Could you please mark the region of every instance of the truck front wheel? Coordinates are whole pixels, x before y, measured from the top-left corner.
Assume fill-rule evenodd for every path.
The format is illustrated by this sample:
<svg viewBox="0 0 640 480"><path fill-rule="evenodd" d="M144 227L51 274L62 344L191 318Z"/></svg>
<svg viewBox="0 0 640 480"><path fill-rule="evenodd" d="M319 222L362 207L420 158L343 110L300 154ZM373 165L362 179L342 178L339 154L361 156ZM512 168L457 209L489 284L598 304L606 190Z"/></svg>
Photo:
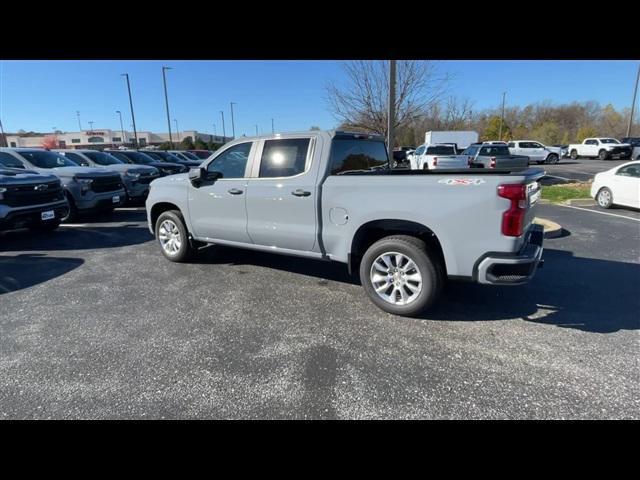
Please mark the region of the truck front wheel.
<svg viewBox="0 0 640 480"><path fill-rule="evenodd" d="M170 210L162 213L158 216L155 226L155 235L160 245L161 251L166 258L174 262L185 262L192 256L193 250L190 244L187 230L180 212L176 210Z"/></svg>
<svg viewBox="0 0 640 480"><path fill-rule="evenodd" d="M393 235L375 242L365 253L360 264L360 276L363 288L373 303L386 312L398 315L409 316L416 315L432 306L441 292L444 282L444 272L437 260L427 249L423 241L415 237L403 235Z"/></svg>
<svg viewBox="0 0 640 480"><path fill-rule="evenodd" d="M574 150L571 150L570 155L571 159L575 160L578 159L578 154L576 149L572 149Z"/></svg>

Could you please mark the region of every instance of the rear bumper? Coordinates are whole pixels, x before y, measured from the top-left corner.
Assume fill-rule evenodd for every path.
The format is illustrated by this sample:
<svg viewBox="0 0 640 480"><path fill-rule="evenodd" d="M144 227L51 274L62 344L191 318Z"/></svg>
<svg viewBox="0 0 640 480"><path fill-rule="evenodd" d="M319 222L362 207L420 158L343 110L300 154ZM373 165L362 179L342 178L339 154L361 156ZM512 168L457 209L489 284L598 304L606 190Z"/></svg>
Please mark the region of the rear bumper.
<svg viewBox="0 0 640 480"><path fill-rule="evenodd" d="M474 267L473 277L475 281L482 284L501 285L520 285L528 282L534 275L538 266L542 265L542 260L544 231L542 226L533 224L527 234L527 239L520 251L516 253L509 253L491 252L484 255L477 261Z"/></svg>

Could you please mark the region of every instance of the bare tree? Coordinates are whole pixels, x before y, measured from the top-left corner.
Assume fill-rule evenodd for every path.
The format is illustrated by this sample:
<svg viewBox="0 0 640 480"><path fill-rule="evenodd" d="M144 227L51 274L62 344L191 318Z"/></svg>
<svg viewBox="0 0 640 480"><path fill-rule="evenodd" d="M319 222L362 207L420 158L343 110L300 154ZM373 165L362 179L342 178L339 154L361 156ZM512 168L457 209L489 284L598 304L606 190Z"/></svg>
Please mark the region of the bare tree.
<svg viewBox="0 0 640 480"><path fill-rule="evenodd" d="M388 65L386 61L350 61L343 64L347 79L345 86L332 83L326 86L329 110L342 125L368 132L387 135L388 74ZM395 107L396 115L395 129L401 127L413 120L422 116L427 109L441 98L448 88L449 74L439 74L433 61L397 61L396 103Z"/></svg>

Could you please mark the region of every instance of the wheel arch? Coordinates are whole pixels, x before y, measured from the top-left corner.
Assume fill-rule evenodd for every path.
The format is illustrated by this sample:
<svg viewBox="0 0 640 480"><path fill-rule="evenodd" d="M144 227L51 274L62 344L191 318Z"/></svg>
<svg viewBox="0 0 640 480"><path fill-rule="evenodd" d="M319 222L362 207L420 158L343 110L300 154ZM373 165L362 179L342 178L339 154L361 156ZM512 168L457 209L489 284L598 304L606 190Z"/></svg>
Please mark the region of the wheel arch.
<svg viewBox="0 0 640 480"><path fill-rule="evenodd" d="M184 219L184 214L180 208L180 207L173 203L169 202L158 202L151 207L150 214L150 223L155 233L155 228L156 222L159 216L163 213L170 210L178 210Z"/></svg>
<svg viewBox="0 0 640 480"><path fill-rule="evenodd" d="M435 259L441 262L445 275L447 274L447 265L445 253L440 240L432 229L420 223L411 220L393 219L378 219L369 221L359 226L354 235L351 242L348 258L348 265L349 273L356 272L363 254L375 242L385 237L393 235L409 235L419 238L424 241L427 246L427 250L434 255Z"/></svg>

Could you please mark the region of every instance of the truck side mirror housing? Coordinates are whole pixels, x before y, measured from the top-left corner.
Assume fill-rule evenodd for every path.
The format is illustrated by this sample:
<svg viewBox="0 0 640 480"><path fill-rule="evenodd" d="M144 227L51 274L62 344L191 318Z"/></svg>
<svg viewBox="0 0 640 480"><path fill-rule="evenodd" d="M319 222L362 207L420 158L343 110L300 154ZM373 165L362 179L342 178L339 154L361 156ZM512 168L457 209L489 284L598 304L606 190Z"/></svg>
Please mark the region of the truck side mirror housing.
<svg viewBox="0 0 640 480"><path fill-rule="evenodd" d="M191 168L188 173L189 179L193 186L197 188L199 187L206 176L206 170L201 167L196 168Z"/></svg>

